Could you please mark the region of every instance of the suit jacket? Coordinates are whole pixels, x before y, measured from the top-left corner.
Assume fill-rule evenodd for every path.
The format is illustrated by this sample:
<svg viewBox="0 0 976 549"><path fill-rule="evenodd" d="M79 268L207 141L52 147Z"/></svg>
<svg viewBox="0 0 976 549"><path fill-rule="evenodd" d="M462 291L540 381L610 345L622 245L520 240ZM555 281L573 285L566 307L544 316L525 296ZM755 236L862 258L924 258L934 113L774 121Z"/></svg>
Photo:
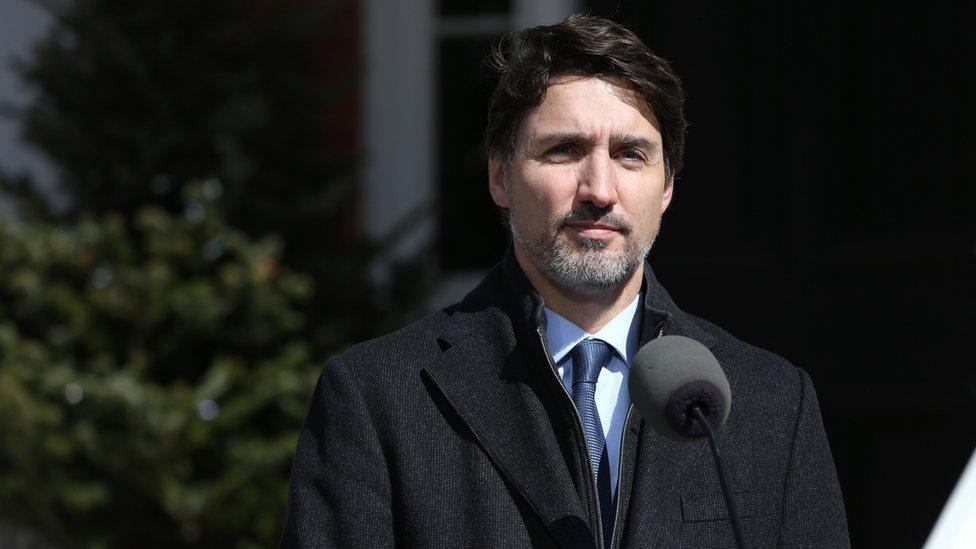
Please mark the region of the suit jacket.
<svg viewBox="0 0 976 549"><path fill-rule="evenodd" d="M543 305L510 252L462 302L386 336L356 345L328 362L319 380L297 448L281 545L285 547L599 547L602 537L595 487L585 462L582 431L543 347ZM728 377L732 391L732 409L718 439L727 461L746 537L751 547L849 547L843 502L813 387L808 375L780 357L744 343L710 323L680 311L646 265L641 344L662 334L680 334L700 341L714 353ZM613 547L733 547L733 535L707 441L681 442L660 437L632 408L623 432Z"/></svg>

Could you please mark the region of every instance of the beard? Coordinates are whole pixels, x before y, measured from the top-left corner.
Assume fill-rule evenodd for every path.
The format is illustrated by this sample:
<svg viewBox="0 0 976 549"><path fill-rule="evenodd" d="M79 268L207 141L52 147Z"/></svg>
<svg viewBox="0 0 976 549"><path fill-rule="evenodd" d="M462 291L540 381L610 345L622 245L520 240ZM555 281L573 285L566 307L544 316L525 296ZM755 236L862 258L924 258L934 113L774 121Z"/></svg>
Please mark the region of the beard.
<svg viewBox="0 0 976 549"><path fill-rule="evenodd" d="M615 214L596 207L590 203L583 203L581 207L552 221L540 235L528 235L521 231L516 221L517 217L513 206L510 212L510 224L513 238L540 272L554 283L565 288L585 293L598 293L618 286L631 276L646 258L656 238L656 232L646 244L639 243L632 236L632 229L626 221ZM624 239L624 247L614 251L607 250L610 241L583 237L571 230L568 235L563 231L569 222L597 222L615 228Z"/></svg>

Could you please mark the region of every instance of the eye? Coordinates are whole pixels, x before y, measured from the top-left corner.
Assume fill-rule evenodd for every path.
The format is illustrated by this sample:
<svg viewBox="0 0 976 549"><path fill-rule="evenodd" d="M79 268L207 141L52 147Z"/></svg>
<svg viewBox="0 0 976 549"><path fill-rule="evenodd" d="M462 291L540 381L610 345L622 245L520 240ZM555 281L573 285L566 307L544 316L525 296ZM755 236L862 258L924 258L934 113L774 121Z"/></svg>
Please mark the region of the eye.
<svg viewBox="0 0 976 549"><path fill-rule="evenodd" d="M637 149L624 149L618 153L618 157L619 157L631 162L636 162L643 163L646 161L646 157L644 153Z"/></svg>
<svg viewBox="0 0 976 549"><path fill-rule="evenodd" d="M565 161L570 160L578 156L578 147L572 143L561 143L547 150L545 156L551 160L558 161Z"/></svg>

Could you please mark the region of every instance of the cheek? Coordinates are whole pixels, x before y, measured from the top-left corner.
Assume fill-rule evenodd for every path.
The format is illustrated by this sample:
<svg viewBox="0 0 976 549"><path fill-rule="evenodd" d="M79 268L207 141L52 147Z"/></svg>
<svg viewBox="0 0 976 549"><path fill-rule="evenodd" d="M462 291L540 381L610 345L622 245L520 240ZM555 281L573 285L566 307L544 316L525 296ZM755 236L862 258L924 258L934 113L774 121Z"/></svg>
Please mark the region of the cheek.
<svg viewBox="0 0 976 549"><path fill-rule="evenodd" d="M575 170L559 167L546 167L523 172L519 189L523 208L531 208L533 217L542 217L553 218L561 215L571 210L575 199L577 187Z"/></svg>
<svg viewBox="0 0 976 549"><path fill-rule="evenodd" d="M623 203L625 200L627 205L626 210L628 216L631 220L634 228L639 234L649 234L655 232L660 222L661 212L661 202L662 194L658 192L652 193L642 192L640 193L629 193L621 197Z"/></svg>
<svg viewBox="0 0 976 549"><path fill-rule="evenodd" d="M661 193L650 193L640 189L638 184L630 188L631 192L622 193L621 197L621 202L626 205L627 212L637 218L643 218L657 214L660 210L661 198ZM640 185L646 185L645 182Z"/></svg>

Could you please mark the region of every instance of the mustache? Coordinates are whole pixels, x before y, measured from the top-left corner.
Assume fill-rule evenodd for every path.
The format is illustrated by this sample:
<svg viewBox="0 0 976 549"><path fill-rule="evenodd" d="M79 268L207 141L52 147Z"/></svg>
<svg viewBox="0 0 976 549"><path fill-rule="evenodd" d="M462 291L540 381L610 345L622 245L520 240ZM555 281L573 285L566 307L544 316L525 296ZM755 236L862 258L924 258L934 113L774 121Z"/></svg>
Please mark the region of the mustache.
<svg viewBox="0 0 976 549"><path fill-rule="evenodd" d="M563 229L568 223L588 222L597 223L609 226L618 231L624 235L629 235L631 231L631 225L624 219L620 216L610 211L609 208L601 208L597 207L591 203L585 203L560 217L556 221L556 225L557 229Z"/></svg>

